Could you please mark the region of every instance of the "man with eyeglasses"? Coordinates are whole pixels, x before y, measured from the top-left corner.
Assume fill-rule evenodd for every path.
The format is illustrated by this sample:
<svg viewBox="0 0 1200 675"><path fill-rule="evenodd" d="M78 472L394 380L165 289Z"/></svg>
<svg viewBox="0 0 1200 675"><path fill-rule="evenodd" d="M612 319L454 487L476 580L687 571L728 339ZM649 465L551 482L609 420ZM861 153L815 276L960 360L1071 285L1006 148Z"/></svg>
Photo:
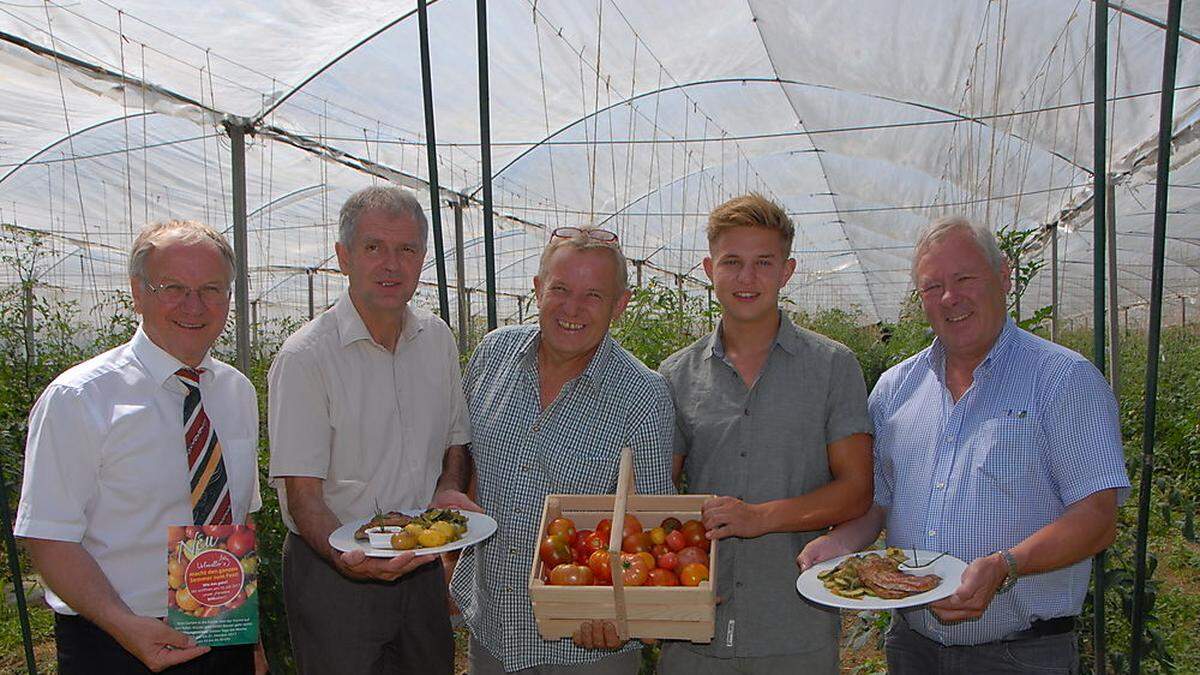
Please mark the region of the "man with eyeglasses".
<svg viewBox="0 0 1200 675"><path fill-rule="evenodd" d="M226 324L234 265L234 255L224 237L210 227L194 222L173 221L149 226L136 237L128 263L132 297L141 321L132 341L65 371L46 388L30 413L22 491L14 532L23 539L48 589L46 599L54 610L59 673L146 673L171 667L171 673L247 673L255 670L254 652L249 646L208 649L166 625L168 587L165 568L169 526L249 523L249 514L260 507L257 462L258 419L255 392L247 377L208 354ZM208 425L202 451L194 455L185 445L190 410L192 424ZM193 455L205 469L199 479L188 473Z"/></svg>
<svg viewBox="0 0 1200 675"><path fill-rule="evenodd" d="M841 344L793 324L779 307L779 295L796 268L791 251L795 228L783 208L754 192L730 200L711 211L707 228L709 254L702 263L724 312L716 330L665 360L660 367L671 388L677 406L674 469L676 480L686 472L689 491L719 495L703 504L703 520L710 538L722 540L719 559L715 640L705 645L665 643L658 671L664 675L704 673L837 673L840 614L789 596L797 574L793 557L825 528L864 513L871 501L871 430L864 379L854 353Z"/></svg>
<svg viewBox="0 0 1200 675"><path fill-rule="evenodd" d="M673 410L665 382L614 341L607 331L628 303L627 264L614 233L598 229L558 228L543 251L533 284L540 312L537 326L506 326L487 335L472 356L464 381L473 431L470 454L475 466L479 504L500 523L497 534L486 542L466 551L456 567L451 588L471 630L470 672L476 675L571 672L592 675L638 673L640 643L621 644L612 622L586 621L570 640L543 641L538 632L528 594L528 575L540 535L539 522L545 496L555 493L614 494L620 453L625 446L633 449L637 493L669 493ZM444 472L437 487L444 499L462 498L470 475Z"/></svg>
<svg viewBox="0 0 1200 675"><path fill-rule="evenodd" d="M334 305L286 339L269 371L270 477L278 492L283 519L289 530L283 550L283 583L289 630L300 673L450 673L453 667L453 646L444 573L439 557L404 551L391 558L367 558L362 551L343 553L331 548L328 535L343 524L362 521L381 511L421 509L429 506L440 471L466 472L464 445L470 441L456 344L446 324L430 312L411 305L427 250L427 219L414 194L396 187L374 186L353 193L341 207L336 252L340 269L349 277L349 288ZM464 496L434 505L479 510Z"/></svg>

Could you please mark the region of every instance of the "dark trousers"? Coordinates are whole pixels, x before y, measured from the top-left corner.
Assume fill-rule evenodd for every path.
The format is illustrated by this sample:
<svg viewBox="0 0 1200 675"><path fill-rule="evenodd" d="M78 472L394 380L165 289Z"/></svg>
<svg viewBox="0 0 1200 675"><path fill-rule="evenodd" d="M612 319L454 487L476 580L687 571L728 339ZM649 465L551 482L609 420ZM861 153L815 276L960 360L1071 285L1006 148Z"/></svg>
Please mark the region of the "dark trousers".
<svg viewBox="0 0 1200 675"><path fill-rule="evenodd" d="M892 623L885 638L885 648L889 675L955 675L965 673L976 675L1004 674L1023 675L1031 673L1074 675L1078 672L1077 635L1075 631L1050 636L963 646L944 646L912 630L900 617L893 615Z"/></svg>
<svg viewBox="0 0 1200 675"><path fill-rule="evenodd" d="M55 635L57 647L57 672L61 675L80 675L101 674L105 675L148 674L152 672L113 638L93 623L79 616L55 613ZM216 648L194 659L160 672L172 675L219 675L252 674L254 670L253 645Z"/></svg>
<svg viewBox="0 0 1200 675"><path fill-rule="evenodd" d="M353 581L343 576L296 535L289 533L284 544L283 571L284 597L290 635L298 669L302 675L409 673L448 675L453 671L454 645L448 611L445 575L440 561L428 564L392 582Z"/></svg>

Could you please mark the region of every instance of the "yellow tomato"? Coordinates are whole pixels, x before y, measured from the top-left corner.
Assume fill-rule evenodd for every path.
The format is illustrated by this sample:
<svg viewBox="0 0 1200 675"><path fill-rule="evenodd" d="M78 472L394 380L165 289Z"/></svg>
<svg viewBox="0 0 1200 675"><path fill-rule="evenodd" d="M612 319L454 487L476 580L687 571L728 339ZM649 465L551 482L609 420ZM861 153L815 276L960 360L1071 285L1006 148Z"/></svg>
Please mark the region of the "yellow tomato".
<svg viewBox="0 0 1200 675"><path fill-rule="evenodd" d="M176 602L178 607L185 612L191 612L200 607L200 603L191 595L187 588L180 588L176 593Z"/></svg>

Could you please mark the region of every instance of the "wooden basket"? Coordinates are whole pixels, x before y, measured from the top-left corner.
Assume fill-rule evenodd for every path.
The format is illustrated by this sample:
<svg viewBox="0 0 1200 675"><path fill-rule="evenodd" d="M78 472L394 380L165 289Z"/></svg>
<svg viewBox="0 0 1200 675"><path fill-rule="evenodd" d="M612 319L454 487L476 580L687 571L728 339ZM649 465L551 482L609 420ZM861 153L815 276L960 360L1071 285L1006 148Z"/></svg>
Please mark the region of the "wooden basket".
<svg viewBox="0 0 1200 675"><path fill-rule="evenodd" d="M627 511L637 516L642 523L653 525L668 517L675 517L681 520L700 519L702 503L712 495L632 495L634 488L632 452L627 448L622 450L617 495L548 495L545 501L529 579L529 592L539 631L545 640L554 640L571 636L585 620L613 620L621 640L632 638L676 639L702 643L711 642L714 633L715 593L717 566L717 540L709 542L709 579L694 587L624 587L620 572L620 536L611 537L609 553L614 574L612 586L558 586L546 584L542 579L542 564L536 547L550 522L559 517L571 518L579 529L592 529L604 518L611 518L614 530L619 534Z"/></svg>

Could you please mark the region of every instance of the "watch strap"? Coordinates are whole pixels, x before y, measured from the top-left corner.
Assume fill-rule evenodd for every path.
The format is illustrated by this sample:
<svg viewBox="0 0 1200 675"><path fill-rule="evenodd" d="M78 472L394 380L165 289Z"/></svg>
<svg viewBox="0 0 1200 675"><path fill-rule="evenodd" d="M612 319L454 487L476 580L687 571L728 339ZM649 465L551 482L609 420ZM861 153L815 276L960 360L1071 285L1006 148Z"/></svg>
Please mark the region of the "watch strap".
<svg viewBox="0 0 1200 675"><path fill-rule="evenodd" d="M1002 593L1010 589L1016 584L1018 577L1018 571L1016 559L1008 549L1003 549L994 552L1002 557L1007 566L1007 575L996 591L998 593Z"/></svg>

